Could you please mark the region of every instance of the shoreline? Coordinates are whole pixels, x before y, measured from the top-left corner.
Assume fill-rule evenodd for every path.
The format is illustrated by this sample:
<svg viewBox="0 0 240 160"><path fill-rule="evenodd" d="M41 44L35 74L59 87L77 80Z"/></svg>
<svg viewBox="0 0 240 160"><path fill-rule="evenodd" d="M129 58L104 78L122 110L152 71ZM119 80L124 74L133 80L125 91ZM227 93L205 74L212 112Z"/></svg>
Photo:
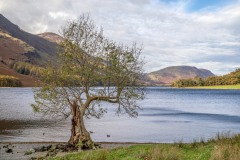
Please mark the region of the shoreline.
<svg viewBox="0 0 240 160"><path fill-rule="evenodd" d="M34 142L18 142L16 141L12 142L8 141L10 142L5 141L7 142L0 142L0 144L57 144L62 143L60 144L65 144L68 142L60 142L50 141ZM108 142L102 141L104 142L96 142L94 143L107 144L173 144L176 142L171 143L167 143L155 142Z"/></svg>
<svg viewBox="0 0 240 160"><path fill-rule="evenodd" d="M72 156L76 154L80 155L89 154L84 152L80 149L75 151L69 152L69 150L64 150L64 145L68 142L53 142L0 142L0 160L21 160L38 159L42 159L54 156ZM125 148L135 148L138 153L138 149L142 150L143 149L157 145L165 150L167 146L169 146L176 149L177 146L179 154L182 149L182 152L185 145L188 149L189 155L192 151L197 149L201 149L200 155L210 150L209 149L210 146L212 149L217 148L213 146L220 146L225 145L225 147L229 147L230 144L230 150L235 149L234 146L238 145L240 141L240 134L235 134L225 133L227 134L222 133L211 139L206 140L194 141L190 143L177 142L173 143L152 143L124 142L95 142L101 145L102 150L110 150L109 155L117 150L121 152L125 152ZM212 151L207 154L212 155ZM193 154L199 154L197 152Z"/></svg>
<svg viewBox="0 0 240 160"><path fill-rule="evenodd" d="M38 148L52 146L60 144L65 144L68 142L0 142L0 160L28 160L35 157L36 158L43 157L47 155L48 153L48 151L37 152L33 152L30 154L25 155L27 154L26 153L34 149L34 148ZM112 149L122 147L128 147L133 145L144 144L160 144L158 143L146 143L128 142L96 142L96 143L101 145L102 149ZM60 155L64 155L70 152L62 152L58 154ZM11 149L11 152L7 153L8 148L9 149Z"/></svg>

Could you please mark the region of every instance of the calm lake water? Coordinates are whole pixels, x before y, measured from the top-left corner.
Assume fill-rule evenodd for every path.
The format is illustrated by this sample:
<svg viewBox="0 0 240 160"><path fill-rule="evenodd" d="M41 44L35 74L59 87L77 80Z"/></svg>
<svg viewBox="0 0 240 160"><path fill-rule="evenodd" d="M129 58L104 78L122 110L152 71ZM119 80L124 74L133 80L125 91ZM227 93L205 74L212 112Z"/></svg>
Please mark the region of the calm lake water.
<svg viewBox="0 0 240 160"><path fill-rule="evenodd" d="M114 107L106 103L104 105L108 109L108 113L101 119L86 119L86 125L87 129L93 132L92 135L93 140L98 141L121 142L164 142L168 143L181 141L186 142L190 142L194 140L207 139L213 137L218 133L226 132L236 133L240 133L240 90L206 90L184 89L177 89L157 87L147 88L146 99L140 102L142 109L139 113L139 118L130 118L127 116L116 116L114 112ZM23 142L56 141L60 142L67 141L70 135L70 120L56 121L36 115L32 111L30 104L34 102L32 88L0 88L0 142ZM109 133L110 137L105 136Z"/></svg>

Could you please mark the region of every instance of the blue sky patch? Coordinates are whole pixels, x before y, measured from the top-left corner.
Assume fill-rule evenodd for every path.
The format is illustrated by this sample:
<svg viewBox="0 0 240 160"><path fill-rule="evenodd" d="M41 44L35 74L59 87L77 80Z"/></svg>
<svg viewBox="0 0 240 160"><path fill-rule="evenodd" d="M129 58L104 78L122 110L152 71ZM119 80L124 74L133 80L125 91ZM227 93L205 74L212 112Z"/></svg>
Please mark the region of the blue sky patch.
<svg viewBox="0 0 240 160"><path fill-rule="evenodd" d="M230 4L236 2L236 0L191 0L189 3L188 7L187 5L187 10L191 12L193 12L201 10L209 10L217 8L220 8Z"/></svg>
<svg viewBox="0 0 240 160"><path fill-rule="evenodd" d="M223 7L227 5L232 4L238 1L236 0L160 0L163 2L167 4L171 4L183 2L184 3L186 3L186 11L190 12L194 12L202 10L211 10Z"/></svg>

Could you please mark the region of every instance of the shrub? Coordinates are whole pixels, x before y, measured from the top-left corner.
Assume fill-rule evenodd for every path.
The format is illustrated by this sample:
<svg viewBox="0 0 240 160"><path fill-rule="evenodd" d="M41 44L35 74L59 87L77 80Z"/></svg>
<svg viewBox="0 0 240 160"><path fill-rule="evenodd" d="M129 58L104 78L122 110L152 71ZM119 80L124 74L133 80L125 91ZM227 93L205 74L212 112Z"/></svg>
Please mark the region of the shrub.
<svg viewBox="0 0 240 160"><path fill-rule="evenodd" d="M21 81L17 78L12 76L10 76L0 75L0 87L21 87L22 85Z"/></svg>

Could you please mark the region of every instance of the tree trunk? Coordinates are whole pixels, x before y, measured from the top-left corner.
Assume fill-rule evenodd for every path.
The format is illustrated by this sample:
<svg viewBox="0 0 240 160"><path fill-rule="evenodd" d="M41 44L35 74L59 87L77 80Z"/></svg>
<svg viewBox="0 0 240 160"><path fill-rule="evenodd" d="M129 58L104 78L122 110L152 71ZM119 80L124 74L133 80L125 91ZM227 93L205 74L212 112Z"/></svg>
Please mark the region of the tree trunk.
<svg viewBox="0 0 240 160"><path fill-rule="evenodd" d="M84 116L83 110L81 113L80 107L76 104L78 103L74 103L71 107L72 111L72 121L71 136L68 142L71 146L76 147L80 147L83 149L92 149L94 146L93 140L92 142L89 132L86 129L84 123L83 115Z"/></svg>

